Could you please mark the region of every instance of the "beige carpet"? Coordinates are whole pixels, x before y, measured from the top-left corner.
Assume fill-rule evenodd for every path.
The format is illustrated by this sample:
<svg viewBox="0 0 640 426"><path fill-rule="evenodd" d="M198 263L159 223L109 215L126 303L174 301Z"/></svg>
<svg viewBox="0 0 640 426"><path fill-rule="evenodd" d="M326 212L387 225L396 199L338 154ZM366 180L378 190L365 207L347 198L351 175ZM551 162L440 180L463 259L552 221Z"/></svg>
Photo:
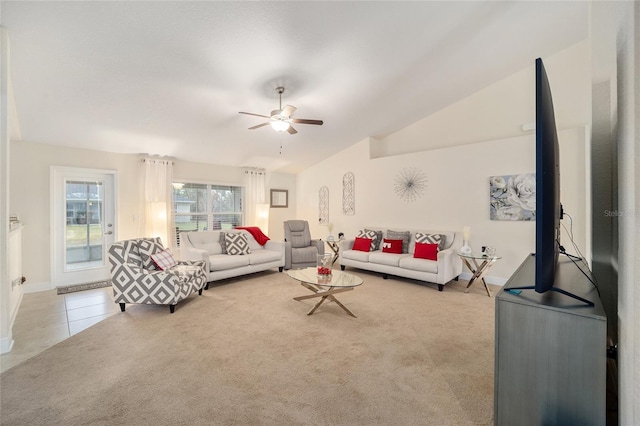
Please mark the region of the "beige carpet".
<svg viewBox="0 0 640 426"><path fill-rule="evenodd" d="M172 316L166 307L134 305L0 375L0 420L3 425L320 425L485 425L493 422L494 302L480 286L465 295L463 282L449 284L442 293L436 287L398 278L383 279L376 274L351 270L365 279L363 286L338 296L359 318L350 317L334 303L323 305L311 317L306 315L314 301L293 301L293 297L311 293L283 273L267 272L240 279L227 280L179 304Z"/></svg>

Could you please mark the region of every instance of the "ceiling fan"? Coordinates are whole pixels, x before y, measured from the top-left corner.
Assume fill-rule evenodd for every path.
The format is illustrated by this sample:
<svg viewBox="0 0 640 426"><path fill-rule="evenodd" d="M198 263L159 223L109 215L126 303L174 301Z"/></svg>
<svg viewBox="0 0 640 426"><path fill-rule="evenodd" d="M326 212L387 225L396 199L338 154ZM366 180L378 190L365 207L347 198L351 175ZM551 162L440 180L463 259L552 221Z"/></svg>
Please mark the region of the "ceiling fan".
<svg viewBox="0 0 640 426"><path fill-rule="evenodd" d="M290 134L295 134L298 132L290 125L294 123L299 124L304 124L323 125L323 120L302 119L292 118L292 114L296 111L296 107L291 105L286 105L283 110L282 105L282 94L285 90L284 87L278 87L274 90L279 94L279 109L272 111L270 116L246 112L238 112L241 114L256 116L269 119L269 121L249 128L251 130L259 128L270 124L273 129L280 132L286 131Z"/></svg>

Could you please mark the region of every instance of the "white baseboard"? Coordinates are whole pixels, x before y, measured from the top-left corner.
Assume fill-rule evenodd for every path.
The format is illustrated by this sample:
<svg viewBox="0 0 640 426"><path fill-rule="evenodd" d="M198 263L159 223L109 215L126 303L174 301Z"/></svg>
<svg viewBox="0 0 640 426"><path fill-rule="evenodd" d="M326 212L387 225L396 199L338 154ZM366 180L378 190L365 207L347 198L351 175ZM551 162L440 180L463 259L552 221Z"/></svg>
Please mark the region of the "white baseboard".
<svg viewBox="0 0 640 426"><path fill-rule="evenodd" d="M502 286L504 286L508 280L508 279L503 278L499 277L495 277L485 276L484 279L487 284ZM467 281L471 279L472 275L470 272L464 272L459 275L460 279L467 280Z"/></svg>
<svg viewBox="0 0 640 426"><path fill-rule="evenodd" d="M54 289L54 288L51 283L47 282L42 282L40 283L28 283L23 285L23 293L32 293Z"/></svg>
<svg viewBox="0 0 640 426"><path fill-rule="evenodd" d="M11 351L14 344L14 341L11 334L10 336L0 339L0 354L2 354L7 353Z"/></svg>
<svg viewBox="0 0 640 426"><path fill-rule="evenodd" d="M9 323L9 335L3 338L0 338L0 355L11 351L14 344L14 341L12 335L12 331L19 308L21 304L24 293L24 289L19 295L17 303L13 306L10 314Z"/></svg>

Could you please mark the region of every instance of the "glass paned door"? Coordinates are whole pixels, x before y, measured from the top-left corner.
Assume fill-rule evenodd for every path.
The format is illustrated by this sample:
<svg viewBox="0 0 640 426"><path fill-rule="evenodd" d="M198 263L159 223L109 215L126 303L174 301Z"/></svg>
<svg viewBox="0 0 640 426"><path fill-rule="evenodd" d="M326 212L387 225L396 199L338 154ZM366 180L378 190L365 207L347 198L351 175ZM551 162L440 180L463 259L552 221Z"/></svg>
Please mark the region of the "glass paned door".
<svg viewBox="0 0 640 426"><path fill-rule="evenodd" d="M66 201L66 238L65 243L66 249L65 270L74 270L102 265L104 249L103 244L103 233L107 225L103 222L104 212L103 208L104 186L103 181L89 181L67 180L65 185Z"/></svg>
<svg viewBox="0 0 640 426"><path fill-rule="evenodd" d="M107 259L108 246L115 241L117 225L115 221L116 175L115 171L107 171L53 166L52 171L51 223L52 235L52 286L57 287L96 282L110 279L110 274Z"/></svg>

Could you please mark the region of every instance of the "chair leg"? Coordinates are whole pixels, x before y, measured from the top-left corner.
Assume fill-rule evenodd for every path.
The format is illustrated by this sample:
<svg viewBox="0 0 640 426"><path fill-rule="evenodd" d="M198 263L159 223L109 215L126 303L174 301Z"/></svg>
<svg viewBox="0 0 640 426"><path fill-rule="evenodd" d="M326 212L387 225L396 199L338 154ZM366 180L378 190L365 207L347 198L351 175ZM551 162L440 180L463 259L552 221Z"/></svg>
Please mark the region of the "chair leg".
<svg viewBox="0 0 640 426"><path fill-rule="evenodd" d="M173 314L175 310L175 304L173 304L169 306L170 308L170 313Z"/></svg>
<svg viewBox="0 0 640 426"><path fill-rule="evenodd" d="M199 289L199 293L198 291L199 295L203 295L202 294L203 289L201 289L203 288Z"/></svg>
<svg viewBox="0 0 640 426"><path fill-rule="evenodd" d="M204 289L207 290L209 289L209 283L208 281Z"/></svg>
<svg viewBox="0 0 640 426"><path fill-rule="evenodd" d="M121 312L125 312L125 303L119 303L121 311Z"/></svg>

